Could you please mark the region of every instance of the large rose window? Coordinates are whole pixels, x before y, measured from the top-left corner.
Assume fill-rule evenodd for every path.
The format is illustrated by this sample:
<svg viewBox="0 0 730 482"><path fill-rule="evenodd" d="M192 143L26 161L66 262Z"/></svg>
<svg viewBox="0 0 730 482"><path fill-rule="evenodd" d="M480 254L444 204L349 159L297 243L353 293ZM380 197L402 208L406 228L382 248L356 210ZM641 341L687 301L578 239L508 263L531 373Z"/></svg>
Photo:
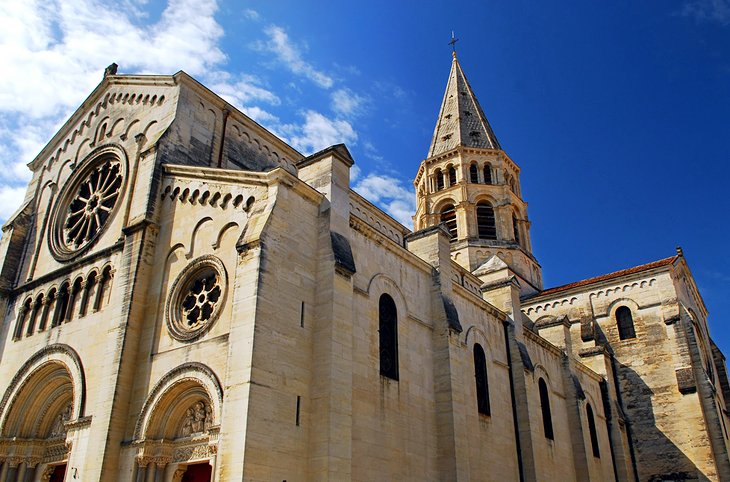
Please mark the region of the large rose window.
<svg viewBox="0 0 730 482"><path fill-rule="evenodd" d="M220 260L213 256L203 256L195 260L182 271L174 283L167 301L167 322L168 330L173 337L181 341L191 340L199 336L210 327L219 315L223 304L226 291L226 272Z"/></svg>
<svg viewBox="0 0 730 482"><path fill-rule="evenodd" d="M105 229L119 204L125 181L125 162L115 149L107 148L93 156L91 160L84 162L79 170L74 174L65 187L55 207L52 229L49 231L51 248L54 256L60 260L69 260L77 256L91 246Z"/></svg>

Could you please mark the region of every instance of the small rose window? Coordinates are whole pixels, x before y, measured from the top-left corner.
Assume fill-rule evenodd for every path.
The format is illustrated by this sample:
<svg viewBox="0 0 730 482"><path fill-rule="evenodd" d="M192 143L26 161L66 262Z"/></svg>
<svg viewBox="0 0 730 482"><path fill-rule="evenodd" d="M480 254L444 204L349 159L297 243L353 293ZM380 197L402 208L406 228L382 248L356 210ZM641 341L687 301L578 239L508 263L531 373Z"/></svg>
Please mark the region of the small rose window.
<svg viewBox="0 0 730 482"><path fill-rule="evenodd" d="M208 330L220 314L226 291L226 272L220 260L213 256L204 256L195 260L182 271L174 283L167 304L167 323L170 334L175 338L181 341L192 340Z"/></svg>

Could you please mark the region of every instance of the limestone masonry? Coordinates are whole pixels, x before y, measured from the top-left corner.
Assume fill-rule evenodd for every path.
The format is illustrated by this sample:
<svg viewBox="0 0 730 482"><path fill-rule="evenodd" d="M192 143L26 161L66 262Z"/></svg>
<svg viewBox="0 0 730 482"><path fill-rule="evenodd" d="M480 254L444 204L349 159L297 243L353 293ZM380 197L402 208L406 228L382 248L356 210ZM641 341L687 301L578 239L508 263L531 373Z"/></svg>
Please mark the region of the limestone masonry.
<svg viewBox="0 0 730 482"><path fill-rule="evenodd" d="M430 147L415 176L417 202L413 233L351 189L349 172L354 162L344 144L305 157L183 72L170 76L118 75L111 65L100 84L30 164L33 175L21 208L4 224L0 250L0 482L65 481L175 481L611 481L730 480L727 421L730 391L724 357L709 335L706 309L683 254L548 290L543 287L541 267L532 252L527 205L520 187L520 168L501 147L455 55Z"/></svg>

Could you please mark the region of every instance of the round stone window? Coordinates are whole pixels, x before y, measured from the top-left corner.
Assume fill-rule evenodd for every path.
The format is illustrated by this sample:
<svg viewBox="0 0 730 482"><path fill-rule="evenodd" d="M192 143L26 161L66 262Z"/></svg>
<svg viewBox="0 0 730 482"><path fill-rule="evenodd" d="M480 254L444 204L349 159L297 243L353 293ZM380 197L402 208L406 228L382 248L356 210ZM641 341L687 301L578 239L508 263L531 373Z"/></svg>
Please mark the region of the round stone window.
<svg viewBox="0 0 730 482"><path fill-rule="evenodd" d="M199 336L210 328L220 314L226 293L227 283L225 268L220 260L213 256L203 256L195 260L183 270L174 282L167 301L167 326L172 337L181 341L189 341Z"/></svg>
<svg viewBox="0 0 730 482"><path fill-rule="evenodd" d="M125 183L126 165L122 152L116 148L106 147L93 153L88 161L84 161L81 168L70 178L58 199L52 215L52 226L49 232L49 242L53 256L62 261L69 260L81 254L93 244L108 225L111 218L120 204L120 200Z"/></svg>

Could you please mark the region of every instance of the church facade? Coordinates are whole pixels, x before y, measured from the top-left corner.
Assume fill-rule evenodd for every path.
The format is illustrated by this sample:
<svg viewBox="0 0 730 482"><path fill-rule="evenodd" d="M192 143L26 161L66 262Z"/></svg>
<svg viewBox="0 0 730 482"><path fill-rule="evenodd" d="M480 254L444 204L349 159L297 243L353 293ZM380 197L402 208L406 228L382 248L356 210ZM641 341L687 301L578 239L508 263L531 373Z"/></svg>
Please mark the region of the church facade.
<svg viewBox="0 0 730 482"><path fill-rule="evenodd" d="M601 481L730 480L726 405L730 392L724 356L710 338L706 310L683 254L548 290L543 287L541 268L532 251L529 217L520 186L520 168L501 147L455 55L431 145L415 177L417 204L412 232L350 189L350 170L354 162L344 144L305 157L181 71L173 76L117 75L113 68L29 166L33 173L22 207L4 224L0 250L0 481L211 481L390 480Z"/></svg>

